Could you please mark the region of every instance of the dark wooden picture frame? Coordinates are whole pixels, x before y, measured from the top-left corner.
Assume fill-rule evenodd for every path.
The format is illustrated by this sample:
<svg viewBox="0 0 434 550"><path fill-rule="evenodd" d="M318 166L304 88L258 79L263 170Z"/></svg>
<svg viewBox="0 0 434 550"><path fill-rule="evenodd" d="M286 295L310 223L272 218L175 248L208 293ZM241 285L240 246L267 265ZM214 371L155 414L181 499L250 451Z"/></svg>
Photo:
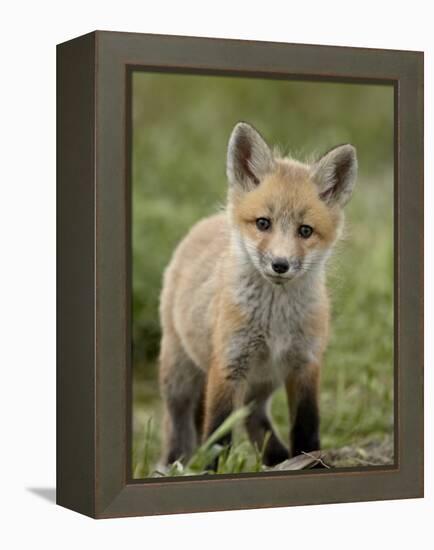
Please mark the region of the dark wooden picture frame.
<svg viewBox="0 0 434 550"><path fill-rule="evenodd" d="M58 45L57 109L58 119L58 340L57 383L57 504L96 518L406 498L423 497L423 53L415 52L181 37L98 31ZM130 274L131 264L130 157L131 153L129 105L131 72L138 67L155 71L237 75L285 79L393 84L395 95L394 207L395 285L394 301L395 313L395 464L391 466L342 469L161 479L133 480L131 473L131 399Z"/></svg>

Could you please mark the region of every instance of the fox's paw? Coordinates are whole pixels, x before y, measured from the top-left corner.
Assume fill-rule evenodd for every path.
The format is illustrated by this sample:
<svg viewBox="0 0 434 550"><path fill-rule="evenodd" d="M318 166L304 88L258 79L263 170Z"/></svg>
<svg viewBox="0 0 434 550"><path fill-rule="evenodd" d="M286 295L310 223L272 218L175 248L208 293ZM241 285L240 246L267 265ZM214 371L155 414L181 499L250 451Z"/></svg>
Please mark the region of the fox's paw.
<svg viewBox="0 0 434 550"><path fill-rule="evenodd" d="M274 441L269 443L264 454L264 462L266 466L274 466L281 463L289 458L289 452L283 444L281 444L277 439Z"/></svg>

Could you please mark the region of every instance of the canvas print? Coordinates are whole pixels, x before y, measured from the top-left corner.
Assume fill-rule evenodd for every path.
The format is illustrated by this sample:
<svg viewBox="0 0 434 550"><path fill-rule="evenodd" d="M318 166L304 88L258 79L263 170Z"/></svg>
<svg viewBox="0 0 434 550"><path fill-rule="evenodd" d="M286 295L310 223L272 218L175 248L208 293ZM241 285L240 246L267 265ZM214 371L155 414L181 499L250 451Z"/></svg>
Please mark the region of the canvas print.
<svg viewBox="0 0 434 550"><path fill-rule="evenodd" d="M165 477L257 473L318 468L362 468L394 464L394 260L393 249L394 89L390 85L285 80L136 71L132 72L131 99L132 327L132 472L135 479Z"/></svg>

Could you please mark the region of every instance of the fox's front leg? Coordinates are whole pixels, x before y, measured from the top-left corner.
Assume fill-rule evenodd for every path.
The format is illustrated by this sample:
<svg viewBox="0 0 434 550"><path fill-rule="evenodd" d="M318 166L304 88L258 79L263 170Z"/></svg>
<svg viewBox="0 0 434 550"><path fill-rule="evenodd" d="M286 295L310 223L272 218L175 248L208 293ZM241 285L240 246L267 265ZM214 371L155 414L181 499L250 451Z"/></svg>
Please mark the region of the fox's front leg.
<svg viewBox="0 0 434 550"><path fill-rule="evenodd" d="M320 368L319 363L312 363L304 365L300 365L295 368L288 377L286 383L286 389L288 398L291 423L290 445L292 456L296 456L302 453L320 449L320 443L319 426L320 422L319 407L319 390Z"/></svg>
<svg viewBox="0 0 434 550"><path fill-rule="evenodd" d="M258 450L264 450L263 457L263 462L268 466L274 466L289 458L288 450L281 441L276 431L273 427L268 410L267 411L272 391L272 386L269 390L265 385L266 390L261 393L261 387L254 392L251 400L253 403L252 409L246 421L246 426L251 442L256 446ZM266 447L263 446L266 441Z"/></svg>
<svg viewBox="0 0 434 550"><path fill-rule="evenodd" d="M217 325L212 359L208 373L205 396L205 417L203 435L205 440L217 429L236 407L243 405L246 386L246 378L250 368L251 362L263 344L263 339L248 327L242 325L242 319L233 307L226 304L226 309L231 315L221 316ZM224 439L223 443L230 443L232 435L228 434Z"/></svg>
<svg viewBox="0 0 434 550"><path fill-rule="evenodd" d="M213 360L208 375L205 396L205 412L203 436L205 440L221 425L232 412L236 406L237 396L241 390L242 384L241 380L231 379L230 372L222 363ZM229 445L231 442L231 433L228 433L218 442L223 445Z"/></svg>

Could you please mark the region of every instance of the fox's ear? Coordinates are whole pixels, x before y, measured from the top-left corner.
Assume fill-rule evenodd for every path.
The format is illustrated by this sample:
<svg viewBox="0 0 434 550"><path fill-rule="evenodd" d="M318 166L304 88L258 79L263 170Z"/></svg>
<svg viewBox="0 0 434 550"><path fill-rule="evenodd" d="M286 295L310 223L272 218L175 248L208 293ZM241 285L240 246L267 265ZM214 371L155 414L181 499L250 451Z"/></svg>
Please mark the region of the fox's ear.
<svg viewBox="0 0 434 550"><path fill-rule="evenodd" d="M350 199L356 181L357 171L357 161L356 150L351 144L347 144L338 146L331 150L318 160L311 168L313 179L319 189L320 197L329 205L338 205L343 208Z"/></svg>
<svg viewBox="0 0 434 550"><path fill-rule="evenodd" d="M274 164L272 152L262 137L253 127L248 124L240 121L234 128L230 137L228 145L227 158L227 175L230 186L241 186L244 190L249 191L258 185L267 173L272 171Z"/></svg>

